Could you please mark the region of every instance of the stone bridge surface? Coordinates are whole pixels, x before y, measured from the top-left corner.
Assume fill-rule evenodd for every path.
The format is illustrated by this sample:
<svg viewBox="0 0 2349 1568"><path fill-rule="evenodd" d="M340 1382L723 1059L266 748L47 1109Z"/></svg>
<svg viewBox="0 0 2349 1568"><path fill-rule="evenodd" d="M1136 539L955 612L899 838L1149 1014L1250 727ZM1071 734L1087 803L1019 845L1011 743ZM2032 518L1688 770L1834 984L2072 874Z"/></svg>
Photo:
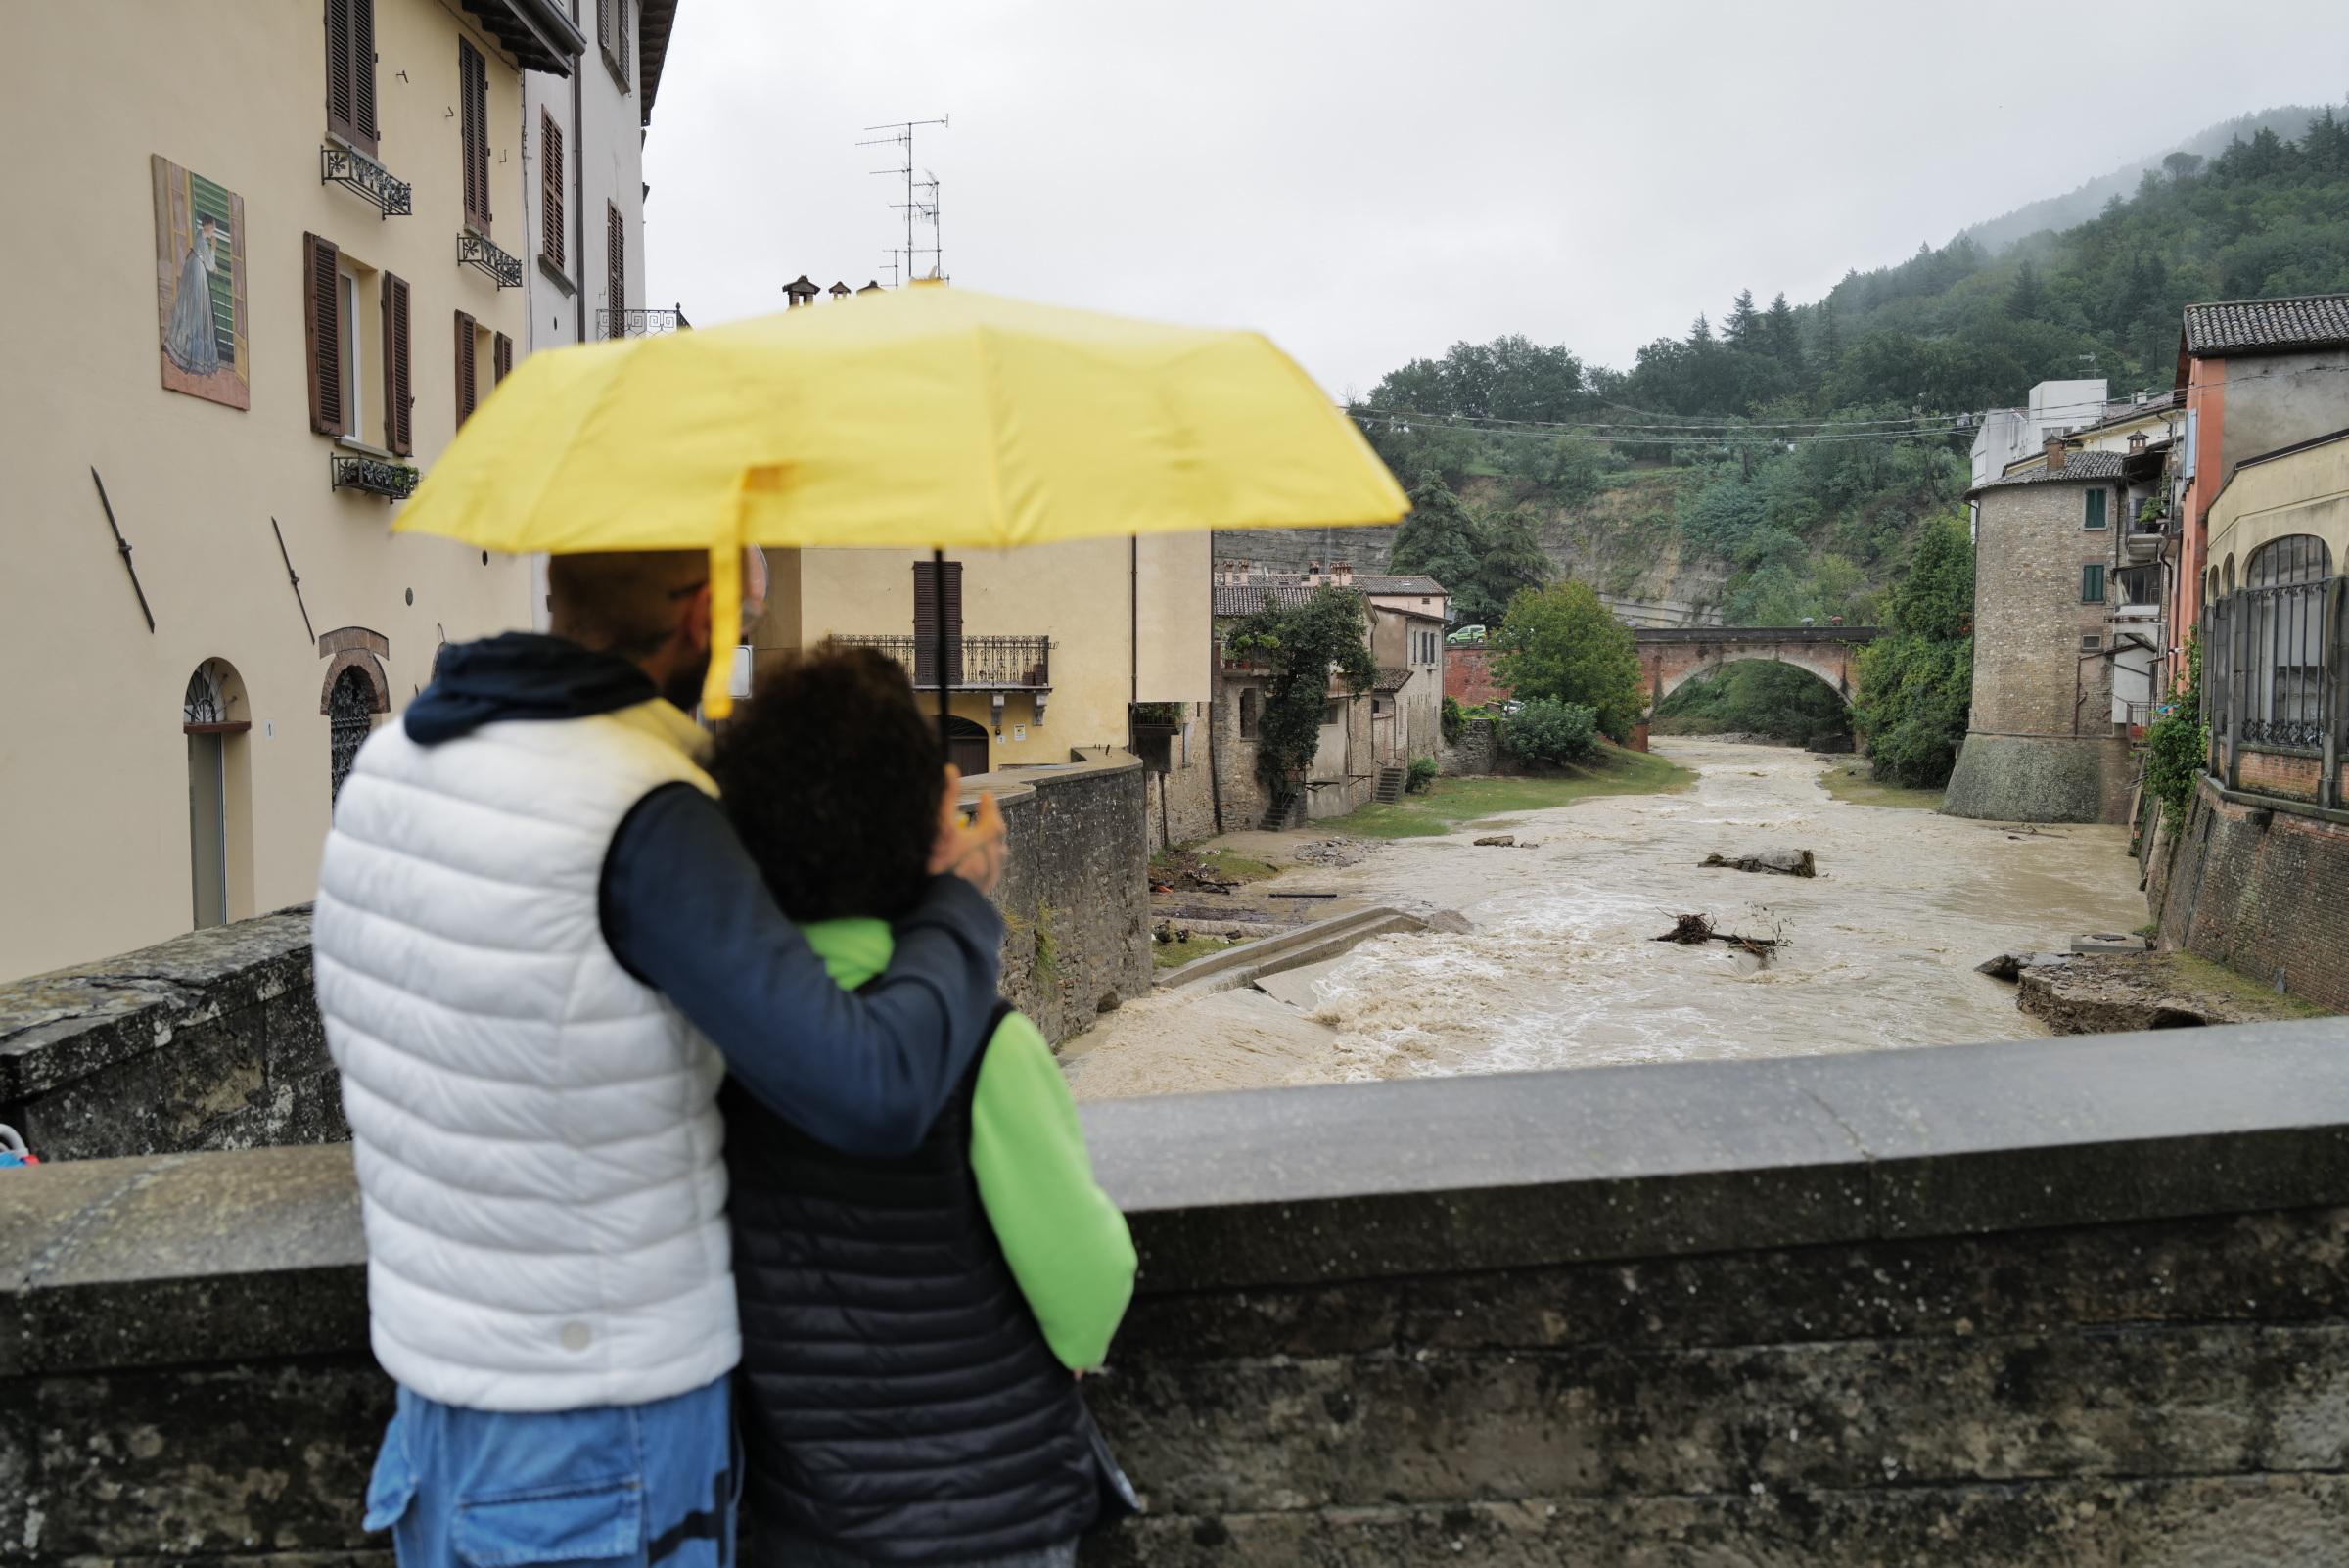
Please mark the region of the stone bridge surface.
<svg viewBox="0 0 2349 1568"><path fill-rule="evenodd" d="M1812 672L1852 705L1859 697L1859 650L1881 634L1881 628L1869 626L1701 627L1634 628L1634 637L1647 684L1649 710L1689 679L1742 660L1764 660L1792 665Z"/></svg>

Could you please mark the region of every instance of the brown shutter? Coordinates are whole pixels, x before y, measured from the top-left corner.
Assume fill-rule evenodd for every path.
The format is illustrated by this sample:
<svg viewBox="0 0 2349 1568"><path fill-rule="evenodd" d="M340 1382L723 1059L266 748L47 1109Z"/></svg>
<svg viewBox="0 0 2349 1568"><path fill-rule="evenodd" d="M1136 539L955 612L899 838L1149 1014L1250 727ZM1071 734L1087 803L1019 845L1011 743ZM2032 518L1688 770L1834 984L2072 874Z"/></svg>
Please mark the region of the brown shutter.
<svg viewBox="0 0 2349 1568"><path fill-rule="evenodd" d="M566 189L563 161L564 141L562 129L542 110L541 165L542 235L540 248L542 256L558 270L564 270L566 261Z"/></svg>
<svg viewBox="0 0 2349 1568"><path fill-rule="evenodd" d="M354 0L325 0L326 100L328 130L354 142L358 139L355 121L355 84L352 48Z"/></svg>
<svg viewBox="0 0 2349 1568"><path fill-rule="evenodd" d="M338 249L332 242L304 233L304 319L307 355L311 427L316 434L345 435L345 401L341 380L342 361Z"/></svg>
<svg viewBox="0 0 2349 1568"><path fill-rule="evenodd" d="M351 76L354 86L351 139L372 157L378 150L378 125L375 34L375 0L342 0L351 8Z"/></svg>
<svg viewBox="0 0 2349 1568"><path fill-rule="evenodd" d="M493 387L501 384L511 372L513 344L510 337L501 332L494 336L493 354Z"/></svg>
<svg viewBox="0 0 2349 1568"><path fill-rule="evenodd" d="M940 633L940 603L938 563L923 561L914 564L915 599L914 624L916 683L934 686L937 682L937 646ZM948 682L959 683L963 673L961 562L944 562L944 632L948 647Z"/></svg>
<svg viewBox="0 0 2349 1568"><path fill-rule="evenodd" d="M625 228L622 215L616 205L607 202L607 286L611 327L608 336L617 337L624 335L626 299Z"/></svg>
<svg viewBox="0 0 2349 1568"><path fill-rule="evenodd" d="M466 221L485 234L489 229L491 216L486 133L486 72L484 57L467 40L460 38L460 135L463 163L463 186Z"/></svg>
<svg viewBox="0 0 2349 1568"><path fill-rule="evenodd" d="M412 392L410 342L410 296L408 283L395 275L385 273L381 279L384 322L385 404L385 444L395 456L412 454Z"/></svg>
<svg viewBox="0 0 2349 1568"><path fill-rule="evenodd" d="M601 51L609 58L614 48L613 13L616 0L598 0L598 40Z"/></svg>
<svg viewBox="0 0 2349 1568"><path fill-rule="evenodd" d="M477 329L475 319L467 313L459 311L455 313L455 378L456 425L461 426L478 405L478 386L475 345Z"/></svg>
<svg viewBox="0 0 2349 1568"><path fill-rule="evenodd" d="M613 0L617 45L615 65L624 92L632 78L632 56L629 28L629 11L631 0Z"/></svg>

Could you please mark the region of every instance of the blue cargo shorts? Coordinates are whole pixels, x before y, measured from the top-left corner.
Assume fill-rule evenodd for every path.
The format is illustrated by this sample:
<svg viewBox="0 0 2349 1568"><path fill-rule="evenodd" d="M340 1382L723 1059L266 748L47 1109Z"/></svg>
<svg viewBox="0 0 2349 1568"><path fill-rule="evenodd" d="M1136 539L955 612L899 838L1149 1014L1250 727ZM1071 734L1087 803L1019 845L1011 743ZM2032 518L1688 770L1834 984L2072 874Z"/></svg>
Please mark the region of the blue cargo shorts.
<svg viewBox="0 0 2349 1568"><path fill-rule="evenodd" d="M513 1568L544 1563L582 1568L732 1568L741 1468L733 1444L728 1378L646 1405L546 1412L483 1411L442 1405L402 1387L369 1485L364 1525L368 1531L391 1529L400 1568Z"/></svg>

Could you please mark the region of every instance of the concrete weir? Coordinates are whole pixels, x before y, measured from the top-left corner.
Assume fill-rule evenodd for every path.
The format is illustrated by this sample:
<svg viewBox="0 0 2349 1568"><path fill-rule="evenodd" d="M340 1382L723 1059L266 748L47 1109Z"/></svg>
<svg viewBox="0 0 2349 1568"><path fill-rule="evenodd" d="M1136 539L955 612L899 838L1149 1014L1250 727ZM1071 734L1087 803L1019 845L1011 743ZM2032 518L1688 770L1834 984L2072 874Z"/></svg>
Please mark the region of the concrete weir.
<svg viewBox="0 0 2349 1568"><path fill-rule="evenodd" d="M1087 1564L2349 1564L2349 1024L2333 1021L1864 1053L1456 1078L1099 1102L1082 1113L1104 1183L1130 1215L1143 1262L1139 1294L1109 1367L1084 1387L1150 1511L1087 1545ZM23 1563L388 1564L384 1542L358 1529L365 1469L392 1394L366 1352L361 1237L346 1147L323 1145L63 1163L0 1178L0 1557Z"/></svg>

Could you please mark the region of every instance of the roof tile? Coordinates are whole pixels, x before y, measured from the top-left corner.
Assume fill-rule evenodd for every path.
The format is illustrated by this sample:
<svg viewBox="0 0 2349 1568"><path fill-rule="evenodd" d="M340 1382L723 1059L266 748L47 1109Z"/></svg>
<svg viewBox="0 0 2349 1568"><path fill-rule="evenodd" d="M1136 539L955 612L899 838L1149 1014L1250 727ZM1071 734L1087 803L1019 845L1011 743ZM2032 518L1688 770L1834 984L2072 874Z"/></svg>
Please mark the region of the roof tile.
<svg viewBox="0 0 2349 1568"><path fill-rule="evenodd" d="M2300 348L2349 344L2349 293L2317 296L2188 304L2184 310L2184 330L2189 354L2204 356L2237 352L2275 352Z"/></svg>

